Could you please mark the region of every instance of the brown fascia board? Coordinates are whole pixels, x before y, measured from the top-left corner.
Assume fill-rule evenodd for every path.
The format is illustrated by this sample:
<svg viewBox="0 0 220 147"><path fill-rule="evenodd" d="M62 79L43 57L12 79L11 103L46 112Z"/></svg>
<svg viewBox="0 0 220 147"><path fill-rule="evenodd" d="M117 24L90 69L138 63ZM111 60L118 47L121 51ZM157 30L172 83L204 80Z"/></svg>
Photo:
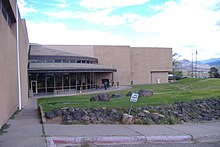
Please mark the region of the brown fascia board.
<svg viewBox="0 0 220 147"><path fill-rule="evenodd" d="M115 69L82 69L84 70L80 69L68 69L64 70L60 69L59 70L55 69L45 70L47 69L40 69L42 70L36 69L30 69L29 68L28 73L63 73L67 72L74 73L91 72L100 73L108 73L117 72L117 70Z"/></svg>

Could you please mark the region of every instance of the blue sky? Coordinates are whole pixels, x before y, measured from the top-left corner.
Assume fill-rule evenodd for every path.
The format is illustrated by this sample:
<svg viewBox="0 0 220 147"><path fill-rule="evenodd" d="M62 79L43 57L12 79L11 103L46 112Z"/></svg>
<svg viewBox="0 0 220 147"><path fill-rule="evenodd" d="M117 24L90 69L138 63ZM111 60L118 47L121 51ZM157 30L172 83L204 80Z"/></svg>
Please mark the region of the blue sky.
<svg viewBox="0 0 220 147"><path fill-rule="evenodd" d="M191 59L192 52L198 51L198 60L220 57L220 0L52 0L48 1L42 0L17 0L22 17L26 19L30 42L32 43L49 44L91 45L122 45L156 47L172 47L174 52L176 52L181 55L181 58Z"/></svg>

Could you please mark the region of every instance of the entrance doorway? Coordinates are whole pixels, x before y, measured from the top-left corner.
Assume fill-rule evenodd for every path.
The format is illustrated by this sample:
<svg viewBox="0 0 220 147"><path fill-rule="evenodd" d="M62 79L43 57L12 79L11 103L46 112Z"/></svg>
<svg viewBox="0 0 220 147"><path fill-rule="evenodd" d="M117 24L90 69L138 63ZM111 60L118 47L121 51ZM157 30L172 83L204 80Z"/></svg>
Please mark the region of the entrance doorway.
<svg viewBox="0 0 220 147"><path fill-rule="evenodd" d="M31 81L31 89L33 92L33 94L36 94L37 92L37 81Z"/></svg>

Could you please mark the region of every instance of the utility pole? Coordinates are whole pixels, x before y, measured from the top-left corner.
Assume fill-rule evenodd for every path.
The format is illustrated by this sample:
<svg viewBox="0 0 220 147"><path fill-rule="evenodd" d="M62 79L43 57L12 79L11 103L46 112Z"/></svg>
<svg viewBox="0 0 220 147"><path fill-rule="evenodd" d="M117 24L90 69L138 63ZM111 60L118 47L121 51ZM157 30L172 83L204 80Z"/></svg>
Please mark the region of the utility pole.
<svg viewBox="0 0 220 147"><path fill-rule="evenodd" d="M198 54L196 49L196 57L195 70L195 76L197 79L198 74L197 76L198 73L197 68L197 56Z"/></svg>
<svg viewBox="0 0 220 147"><path fill-rule="evenodd" d="M191 76L193 79L194 74L193 73L193 48L192 51L192 68L191 66L192 70Z"/></svg>

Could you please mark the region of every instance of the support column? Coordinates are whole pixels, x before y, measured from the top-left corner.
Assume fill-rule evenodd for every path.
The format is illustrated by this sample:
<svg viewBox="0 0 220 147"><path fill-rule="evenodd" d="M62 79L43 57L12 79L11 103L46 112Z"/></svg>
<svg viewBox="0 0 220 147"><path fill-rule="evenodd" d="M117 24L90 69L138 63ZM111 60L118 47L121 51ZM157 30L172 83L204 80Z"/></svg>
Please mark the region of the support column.
<svg viewBox="0 0 220 147"><path fill-rule="evenodd" d="M77 85L78 81L77 76L78 73L76 73L76 92L77 90Z"/></svg>
<svg viewBox="0 0 220 147"><path fill-rule="evenodd" d="M62 76L62 91L64 89L64 85L63 78L63 74L61 74Z"/></svg>
<svg viewBox="0 0 220 147"><path fill-rule="evenodd" d="M45 74L45 91L47 95L47 74Z"/></svg>
<svg viewBox="0 0 220 147"><path fill-rule="evenodd" d="M71 76L69 72L69 91L71 88Z"/></svg>
<svg viewBox="0 0 220 147"><path fill-rule="evenodd" d="M56 82L55 77L56 77L54 73L54 91L56 90L56 85L55 84L56 84L55 80Z"/></svg>

